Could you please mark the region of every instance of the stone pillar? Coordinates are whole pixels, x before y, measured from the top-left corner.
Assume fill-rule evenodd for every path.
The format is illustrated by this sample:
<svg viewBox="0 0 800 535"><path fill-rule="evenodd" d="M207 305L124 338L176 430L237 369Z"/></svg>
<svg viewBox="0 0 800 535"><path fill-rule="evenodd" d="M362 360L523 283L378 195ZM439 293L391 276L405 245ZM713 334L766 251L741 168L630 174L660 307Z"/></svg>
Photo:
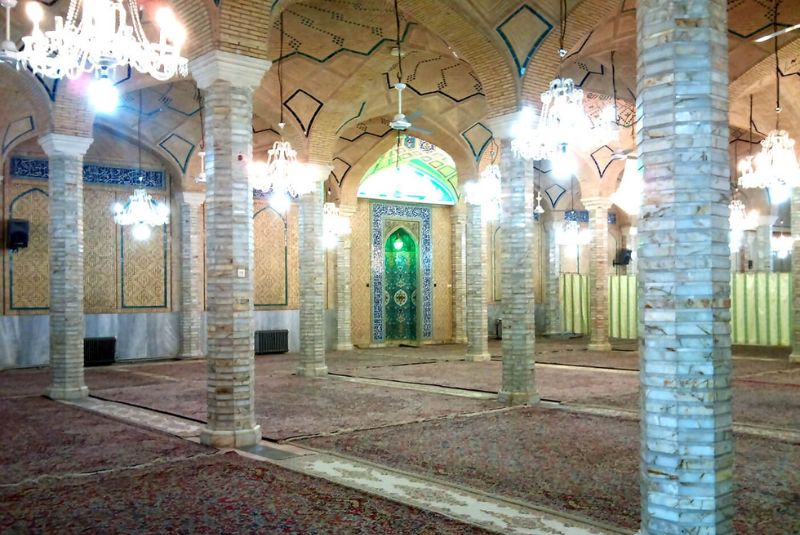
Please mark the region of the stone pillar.
<svg viewBox="0 0 800 535"><path fill-rule="evenodd" d="M463 203L459 203L452 208L451 215L452 259L453 271L452 302L453 316L453 343L461 344L469 342L466 331L467 284L466 280L465 227L465 208Z"/></svg>
<svg viewBox="0 0 800 535"><path fill-rule="evenodd" d="M800 239L800 199L800 188L794 188L792 192L791 203L791 235L794 239L791 256L793 288L792 350L789 359L792 362L800 363Z"/></svg>
<svg viewBox="0 0 800 535"><path fill-rule="evenodd" d="M84 381L84 336L85 332L83 306L84 302L83 185L83 157L93 141L91 138L54 133L49 133L38 140L49 159L49 222L50 288L49 303L51 383L44 394L53 399L72 400L88 397L88 390Z"/></svg>
<svg viewBox="0 0 800 535"><path fill-rule="evenodd" d="M590 338L588 349L596 351L611 351L608 335L609 319L608 301L609 255L608 224L608 211L613 203L610 199L600 197L582 198L582 203L589 212L589 224L591 235L590 294Z"/></svg>
<svg viewBox="0 0 800 535"><path fill-rule="evenodd" d="M503 242L502 253L502 275L503 337L502 384L498 399L502 403L513 405L539 402L539 396L536 390L534 374L535 326L534 270L536 264L533 235L533 204L534 188L532 164L514 156L509 138L504 136L501 141L501 186ZM492 131L498 136L498 127L492 124Z"/></svg>
<svg viewBox="0 0 800 535"><path fill-rule="evenodd" d="M488 337L487 282L485 276L485 266L487 258L487 232L482 220L482 204L468 202L466 209L466 330L468 346L465 359L469 361L485 361L490 360L490 354L488 350Z"/></svg>
<svg viewBox="0 0 800 535"><path fill-rule="evenodd" d="M753 271L771 273L773 269L773 261L771 238L772 240L772 226L776 218L773 216L761 216L759 219L759 225L756 229L755 244L755 254Z"/></svg>
<svg viewBox="0 0 800 535"><path fill-rule="evenodd" d="M733 448L730 375L731 370L729 234L730 170L728 147L728 98L727 3L723 0L639 0L637 7L638 147L644 170L644 194L639 226L639 281L641 378L641 534L646 535L687 533L720 535L733 533Z"/></svg>
<svg viewBox="0 0 800 535"><path fill-rule="evenodd" d="M206 199L208 373L207 399L208 409L207 427L201 433L201 442L217 447L241 447L259 443L262 433L254 418L254 382L253 241L253 198L246 165L252 158L252 102L253 92L270 66L270 62L226 52L212 51L192 61L190 68L199 88L204 91L206 164L208 177Z"/></svg>
<svg viewBox="0 0 800 535"><path fill-rule="evenodd" d="M351 233L339 236L336 254L336 299L337 321L337 341L336 350L341 351L353 350L352 337L352 308L351 301L352 297L351 278ZM340 217L350 219L356 209L346 209L340 206Z"/></svg>
<svg viewBox="0 0 800 535"><path fill-rule="evenodd" d="M562 223L557 221L549 221L547 224L548 256L547 269L545 285L546 297L545 302L547 314L547 335L559 335L563 333L562 311L560 299L560 291L559 282L561 271L561 263L560 246L557 241L557 236Z"/></svg>
<svg viewBox="0 0 800 535"><path fill-rule="evenodd" d="M204 279L202 205L205 199L205 192L182 192L179 196L181 229L181 296L180 329L180 358L198 358L204 356L201 347L203 332L202 318L204 307L203 299L204 291Z"/></svg>
<svg viewBox="0 0 800 535"><path fill-rule="evenodd" d="M300 196L299 248L300 260L300 286L299 291L300 309L299 313L300 347L300 359L296 374L301 376L314 377L327 375L328 371L325 361L325 271L323 237L323 208L324 196L322 183L330 175L330 165L307 164L308 171L316 178L316 186L313 192Z"/></svg>

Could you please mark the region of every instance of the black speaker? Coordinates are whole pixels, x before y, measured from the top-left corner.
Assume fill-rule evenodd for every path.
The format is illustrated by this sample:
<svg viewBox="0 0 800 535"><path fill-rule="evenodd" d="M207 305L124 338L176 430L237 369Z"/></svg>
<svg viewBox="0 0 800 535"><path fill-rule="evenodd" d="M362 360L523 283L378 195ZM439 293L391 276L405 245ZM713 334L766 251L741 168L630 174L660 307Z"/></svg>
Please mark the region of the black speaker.
<svg viewBox="0 0 800 535"><path fill-rule="evenodd" d="M616 257L613 262L613 266L623 265L621 266L626 266L630 263L631 259L632 251L624 248L617 251Z"/></svg>
<svg viewBox="0 0 800 535"><path fill-rule="evenodd" d="M29 231L29 221L20 219L9 219L7 226L7 249L16 250L28 247Z"/></svg>

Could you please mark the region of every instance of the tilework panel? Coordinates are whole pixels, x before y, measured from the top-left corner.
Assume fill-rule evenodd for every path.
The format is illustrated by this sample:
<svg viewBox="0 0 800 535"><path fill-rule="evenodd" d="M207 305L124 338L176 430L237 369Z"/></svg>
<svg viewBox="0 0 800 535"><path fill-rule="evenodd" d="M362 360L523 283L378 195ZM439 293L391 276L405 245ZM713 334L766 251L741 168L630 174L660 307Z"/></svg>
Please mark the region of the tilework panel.
<svg viewBox="0 0 800 535"><path fill-rule="evenodd" d="M49 304L49 238L48 234L49 204L46 186L35 185L13 182L6 191L9 202L8 214L10 218L29 220L29 240L28 247L15 253L5 250L8 282L6 300L6 310L19 313L30 312L42 313L47 311Z"/></svg>
<svg viewBox="0 0 800 535"><path fill-rule="evenodd" d="M288 223L283 216L272 209L259 203L254 210L254 276L255 306L284 307L288 305Z"/></svg>
<svg viewBox="0 0 800 535"><path fill-rule="evenodd" d="M116 241L117 229L113 219L111 207L120 197L113 191L94 189L84 189L84 312L91 313L112 310L116 307L116 271L117 245Z"/></svg>
<svg viewBox="0 0 800 535"><path fill-rule="evenodd" d="M138 241L132 238L130 225L117 230L120 235L119 258L121 286L120 290L121 294L120 306L124 309L161 308L168 307L169 249L168 227L153 227L151 236L148 240ZM163 202L164 198L158 197L153 198Z"/></svg>
<svg viewBox="0 0 800 535"><path fill-rule="evenodd" d="M428 339L432 338L433 324L432 312L433 298L433 276L432 228L431 207L395 204L373 203L371 207L372 282L372 340L377 343L383 342L385 338L385 325L383 315L384 240L383 223L384 218L403 219L418 221L421 225L420 255L421 267L421 281L423 302L422 307L422 339Z"/></svg>
<svg viewBox="0 0 800 535"><path fill-rule="evenodd" d="M166 188L166 176L163 170L144 169L141 174L139 168L131 168L85 163L84 168L84 183L91 184L117 186L135 186L139 184L139 176L142 175L144 187L162 190ZM48 159L13 156L10 163L10 176L23 179L47 180L49 175Z"/></svg>
<svg viewBox="0 0 800 535"><path fill-rule="evenodd" d="M370 205L369 201L359 200L357 212L351 217L351 300L352 343L361 347L369 345L372 341L371 324L371 295L370 288L372 271L371 267L370 216Z"/></svg>
<svg viewBox="0 0 800 535"><path fill-rule="evenodd" d="M434 340L444 342L451 341L453 337L453 265L451 219L451 207L432 207L433 271L433 301L432 308L436 311L433 322L432 336Z"/></svg>

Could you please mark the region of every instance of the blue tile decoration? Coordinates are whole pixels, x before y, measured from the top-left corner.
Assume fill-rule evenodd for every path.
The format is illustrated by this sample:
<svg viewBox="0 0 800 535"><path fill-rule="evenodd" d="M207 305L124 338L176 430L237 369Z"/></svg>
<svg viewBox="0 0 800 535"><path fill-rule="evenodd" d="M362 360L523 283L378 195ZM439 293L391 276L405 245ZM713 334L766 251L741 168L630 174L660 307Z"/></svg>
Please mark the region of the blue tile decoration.
<svg viewBox="0 0 800 535"><path fill-rule="evenodd" d="M422 338L430 339L432 335L432 236L431 209L428 207L411 205L371 203L372 252L372 324L373 342L382 343L385 339L384 304L383 296L384 290L384 244L383 227L385 218L398 218L419 221L421 229L421 239L420 248L423 296L422 308L423 312L423 333Z"/></svg>
<svg viewBox="0 0 800 535"><path fill-rule="evenodd" d="M166 174L161 170L145 169L141 171L137 168L127 168L85 163L83 167L84 175L84 183L114 186L140 186L139 177L143 177L142 185L147 188L162 190L166 189ZM15 178L19 178L39 180L49 180L49 164L47 159L15 156L11 158L10 169L10 175Z"/></svg>
<svg viewBox="0 0 800 535"><path fill-rule="evenodd" d="M506 45L515 63L519 76L523 77L531 59L540 45L553 28L552 24L528 4L523 4L499 25L496 30Z"/></svg>
<svg viewBox="0 0 800 535"><path fill-rule="evenodd" d="M564 212L564 221L575 221L579 222L588 223L589 221L589 214L588 210L576 210L572 209Z"/></svg>

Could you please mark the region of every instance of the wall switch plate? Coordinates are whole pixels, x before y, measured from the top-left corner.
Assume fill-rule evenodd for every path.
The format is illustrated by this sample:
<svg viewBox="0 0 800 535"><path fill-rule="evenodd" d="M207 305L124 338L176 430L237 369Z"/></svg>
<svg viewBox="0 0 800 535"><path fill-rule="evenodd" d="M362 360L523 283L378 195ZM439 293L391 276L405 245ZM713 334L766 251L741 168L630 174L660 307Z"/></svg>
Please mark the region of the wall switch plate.
<svg viewBox="0 0 800 535"><path fill-rule="evenodd" d="M242 268L241 268L237 270L237 277L240 278L245 278L246 276L246 270Z"/></svg>

